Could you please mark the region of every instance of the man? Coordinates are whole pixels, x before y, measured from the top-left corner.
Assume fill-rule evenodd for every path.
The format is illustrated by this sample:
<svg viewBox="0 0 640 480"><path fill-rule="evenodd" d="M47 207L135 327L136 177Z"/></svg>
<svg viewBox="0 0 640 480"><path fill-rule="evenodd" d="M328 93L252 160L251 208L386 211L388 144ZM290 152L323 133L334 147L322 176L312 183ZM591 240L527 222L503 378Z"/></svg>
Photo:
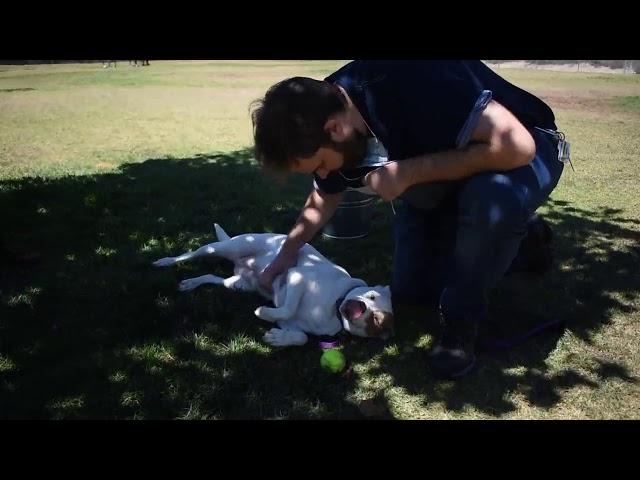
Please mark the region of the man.
<svg viewBox="0 0 640 480"><path fill-rule="evenodd" d="M486 320L487 295L508 269L525 234L526 222L555 188L564 167L558 155L562 134L557 132L553 112L543 101L502 79L480 61L354 61L321 81L300 77L285 80L271 87L252 111L256 157L263 167L312 174L316 182L278 257L261 273L259 281L267 289L275 277L294 264L298 249L312 238L333 215L346 188L368 188L386 201L397 201L392 295L395 303L437 302L443 328L428 362L433 373L440 377L455 378L466 374L474 365L478 325Z"/></svg>

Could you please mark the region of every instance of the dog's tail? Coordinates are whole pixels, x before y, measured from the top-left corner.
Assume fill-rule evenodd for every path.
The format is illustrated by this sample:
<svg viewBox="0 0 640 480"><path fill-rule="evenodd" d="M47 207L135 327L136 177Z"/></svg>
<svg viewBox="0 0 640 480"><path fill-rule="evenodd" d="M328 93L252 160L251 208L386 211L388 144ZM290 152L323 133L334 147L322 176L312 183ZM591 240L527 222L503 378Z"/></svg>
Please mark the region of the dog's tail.
<svg viewBox="0 0 640 480"><path fill-rule="evenodd" d="M222 241L229 240L230 236L225 232L219 224L215 223L214 226L218 241Z"/></svg>

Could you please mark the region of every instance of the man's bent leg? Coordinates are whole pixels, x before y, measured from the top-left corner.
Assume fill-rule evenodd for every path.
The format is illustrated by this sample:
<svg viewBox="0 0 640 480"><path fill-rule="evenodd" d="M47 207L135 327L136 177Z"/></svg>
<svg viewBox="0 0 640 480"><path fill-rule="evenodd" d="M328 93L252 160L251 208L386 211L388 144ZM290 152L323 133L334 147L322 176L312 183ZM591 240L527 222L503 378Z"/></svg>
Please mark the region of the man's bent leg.
<svg viewBox="0 0 640 480"><path fill-rule="evenodd" d="M552 142L544 138L536 138L538 149L536 156L530 165L507 172L487 172L476 175L467 180L461 190L458 201L457 235L452 265L452 276L443 291L440 300L440 310L443 326L442 338L430 356L431 367L437 375L449 378L464 375L475 363L474 346L478 324L486 315L487 297L490 291L505 273L516 255L521 241L525 233L527 219L545 200L558 182L562 169Z"/></svg>

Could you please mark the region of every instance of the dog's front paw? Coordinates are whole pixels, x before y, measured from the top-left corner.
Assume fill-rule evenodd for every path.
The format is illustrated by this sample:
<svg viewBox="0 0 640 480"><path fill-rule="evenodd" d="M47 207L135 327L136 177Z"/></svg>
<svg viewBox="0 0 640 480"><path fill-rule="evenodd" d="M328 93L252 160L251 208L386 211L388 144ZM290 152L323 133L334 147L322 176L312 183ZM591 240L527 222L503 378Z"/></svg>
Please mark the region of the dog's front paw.
<svg viewBox="0 0 640 480"><path fill-rule="evenodd" d="M284 346L287 344L284 341L286 336L284 331L278 328L274 328L264 333L263 340L267 343L273 346Z"/></svg>
<svg viewBox="0 0 640 480"><path fill-rule="evenodd" d="M176 263L176 262L174 257L166 257L153 262L153 264L151 265L158 267L163 267L172 265Z"/></svg>
<svg viewBox="0 0 640 480"><path fill-rule="evenodd" d="M179 283L178 290L184 292L190 291L192 290L199 286L201 284L198 282L194 280L196 279L185 279Z"/></svg>
<svg viewBox="0 0 640 480"><path fill-rule="evenodd" d="M268 310L264 307L259 307L254 310L254 312L255 316L260 319L268 321L272 319L268 316Z"/></svg>
<svg viewBox="0 0 640 480"><path fill-rule="evenodd" d="M304 345L307 341L307 336L301 332L285 330L278 328L273 328L264 334L263 339L265 342L273 346L280 347L299 345Z"/></svg>

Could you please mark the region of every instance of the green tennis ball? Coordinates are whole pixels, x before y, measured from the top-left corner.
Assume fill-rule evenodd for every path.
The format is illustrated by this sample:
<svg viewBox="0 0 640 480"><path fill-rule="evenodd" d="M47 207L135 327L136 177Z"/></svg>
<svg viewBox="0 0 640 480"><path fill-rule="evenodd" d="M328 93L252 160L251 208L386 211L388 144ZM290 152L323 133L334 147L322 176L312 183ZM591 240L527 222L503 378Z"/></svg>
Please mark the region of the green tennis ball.
<svg viewBox="0 0 640 480"><path fill-rule="evenodd" d="M340 350L334 349L330 349L323 352L321 357L320 362L322 368L332 373L340 373L344 369L346 364L346 360L344 354Z"/></svg>

